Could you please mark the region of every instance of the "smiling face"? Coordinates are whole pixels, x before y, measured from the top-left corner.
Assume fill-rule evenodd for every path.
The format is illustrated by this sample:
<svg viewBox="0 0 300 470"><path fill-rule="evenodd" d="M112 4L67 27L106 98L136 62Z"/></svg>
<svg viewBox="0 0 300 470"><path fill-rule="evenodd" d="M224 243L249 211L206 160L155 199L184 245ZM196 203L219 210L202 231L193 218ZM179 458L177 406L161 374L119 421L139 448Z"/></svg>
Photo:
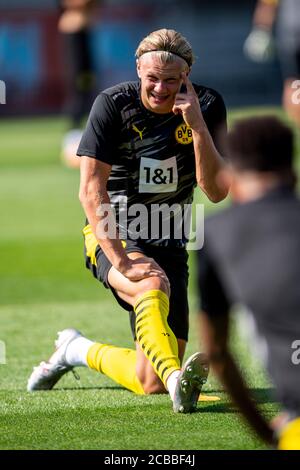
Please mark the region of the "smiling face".
<svg viewBox="0 0 300 470"><path fill-rule="evenodd" d="M188 66L184 60L175 56L174 61L170 63L163 63L157 52L152 52L142 55L137 61L137 72L141 82L141 98L144 106L151 111L160 114L170 113L174 104L176 94L179 92L182 82L181 72L188 72Z"/></svg>

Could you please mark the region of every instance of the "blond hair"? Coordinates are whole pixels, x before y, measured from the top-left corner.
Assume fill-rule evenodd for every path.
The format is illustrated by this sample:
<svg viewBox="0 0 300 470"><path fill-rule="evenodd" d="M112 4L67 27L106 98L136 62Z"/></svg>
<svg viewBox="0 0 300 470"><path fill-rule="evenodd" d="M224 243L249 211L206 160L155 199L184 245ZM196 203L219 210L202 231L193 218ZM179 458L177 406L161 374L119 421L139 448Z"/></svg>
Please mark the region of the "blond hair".
<svg viewBox="0 0 300 470"><path fill-rule="evenodd" d="M188 64L189 68L193 63L195 59L191 46L185 37L175 30L169 29L161 29L151 33L141 41L136 51L135 56L139 59L144 53L158 51L161 60L166 63L173 62L174 60L174 55L183 59Z"/></svg>

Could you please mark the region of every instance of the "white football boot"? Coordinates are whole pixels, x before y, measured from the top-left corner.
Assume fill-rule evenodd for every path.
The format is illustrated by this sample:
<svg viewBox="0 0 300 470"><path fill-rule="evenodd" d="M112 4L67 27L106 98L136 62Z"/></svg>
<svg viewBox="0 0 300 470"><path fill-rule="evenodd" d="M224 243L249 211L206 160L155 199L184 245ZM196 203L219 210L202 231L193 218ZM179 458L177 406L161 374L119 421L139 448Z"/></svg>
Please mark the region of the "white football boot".
<svg viewBox="0 0 300 470"><path fill-rule="evenodd" d="M73 366L70 366L66 361L65 355L68 345L76 338L77 338L83 335L75 329L69 328L58 333L58 338L55 342L56 350L48 360L49 361L42 361L39 366L35 367L34 368L32 373L28 380L27 387L27 391L51 390L61 377L68 372L73 370Z"/></svg>
<svg viewBox="0 0 300 470"><path fill-rule="evenodd" d="M206 383L209 371L209 365L205 354L198 352L188 358L181 371L177 381L173 403L173 409L175 413L191 413L196 411L199 396L203 385Z"/></svg>

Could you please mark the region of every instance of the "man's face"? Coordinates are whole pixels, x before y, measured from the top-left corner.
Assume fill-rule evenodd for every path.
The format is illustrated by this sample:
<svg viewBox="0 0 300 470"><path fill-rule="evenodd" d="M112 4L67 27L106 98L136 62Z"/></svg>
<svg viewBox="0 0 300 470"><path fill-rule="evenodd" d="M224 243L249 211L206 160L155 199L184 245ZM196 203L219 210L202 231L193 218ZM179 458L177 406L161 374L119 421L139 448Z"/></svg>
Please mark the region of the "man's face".
<svg viewBox="0 0 300 470"><path fill-rule="evenodd" d="M160 114L170 113L174 104L176 94L179 92L182 82L182 72L188 72L188 67L184 60L180 58L175 58L174 62L167 64L162 63L159 57L154 52L142 55L137 62L137 72L141 82L141 98L143 103L146 108L153 112Z"/></svg>

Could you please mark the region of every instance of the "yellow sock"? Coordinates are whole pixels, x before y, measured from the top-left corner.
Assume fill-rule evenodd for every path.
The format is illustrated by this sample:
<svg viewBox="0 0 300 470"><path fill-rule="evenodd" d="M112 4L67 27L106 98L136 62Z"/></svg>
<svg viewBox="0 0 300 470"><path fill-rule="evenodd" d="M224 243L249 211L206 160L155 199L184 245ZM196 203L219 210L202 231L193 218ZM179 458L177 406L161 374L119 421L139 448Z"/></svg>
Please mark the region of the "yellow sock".
<svg viewBox="0 0 300 470"><path fill-rule="evenodd" d="M95 343L90 348L87 355L87 360L89 367L102 373L109 377L121 385L137 394L144 394L143 388L136 374L136 366L137 358L136 351L124 348L120 348L113 346L99 343Z"/></svg>
<svg viewBox="0 0 300 470"><path fill-rule="evenodd" d="M168 377L173 371L180 369L180 362L178 356L178 348L177 339L167 323L167 318L169 311L169 300L167 295L163 292L159 290L152 290L143 294L137 301L134 307L136 315L136 334L137 340L144 353L151 363L157 374L165 385Z"/></svg>

